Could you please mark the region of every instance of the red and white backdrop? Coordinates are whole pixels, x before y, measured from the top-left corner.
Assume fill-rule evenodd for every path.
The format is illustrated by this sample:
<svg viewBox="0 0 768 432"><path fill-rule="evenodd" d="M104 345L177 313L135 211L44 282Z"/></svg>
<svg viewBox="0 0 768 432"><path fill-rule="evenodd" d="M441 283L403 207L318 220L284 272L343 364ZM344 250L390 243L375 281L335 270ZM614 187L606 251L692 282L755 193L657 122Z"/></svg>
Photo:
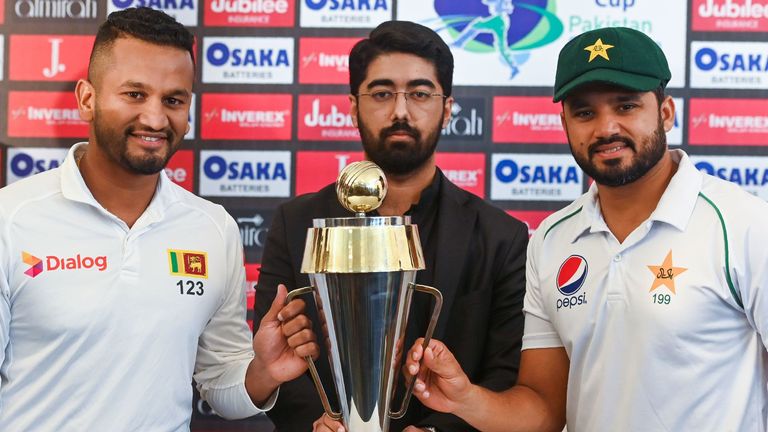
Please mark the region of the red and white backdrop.
<svg viewBox="0 0 768 432"><path fill-rule="evenodd" d="M109 12L133 6L147 6L164 10L195 31L198 64L190 133L167 169L172 179L188 189L225 206L238 221L242 234L251 286L257 280L262 248L275 206L296 195L313 191L333 181L345 164L362 158L357 133L348 114L348 52L352 45L383 20L396 19L417 21L437 30L452 47L456 61L453 118L440 139L438 163L451 180L527 222L532 233L545 216L582 194L588 183L570 157L558 116L559 106L550 102L557 54L566 41L583 31L606 26L629 26L647 33L662 46L668 57L673 76L668 88L679 109L674 128L668 135L669 145L689 151L700 169L737 183L756 196L768 197L768 0L678 0L661 3L653 0L235 0L6 0L0 10L0 108L0 186L57 166L72 143L87 137L87 125L79 119L73 92L74 82L85 75L93 33ZM475 28L480 21L501 13L509 18L497 21L505 41ZM202 404L196 407L196 420L214 417Z"/></svg>

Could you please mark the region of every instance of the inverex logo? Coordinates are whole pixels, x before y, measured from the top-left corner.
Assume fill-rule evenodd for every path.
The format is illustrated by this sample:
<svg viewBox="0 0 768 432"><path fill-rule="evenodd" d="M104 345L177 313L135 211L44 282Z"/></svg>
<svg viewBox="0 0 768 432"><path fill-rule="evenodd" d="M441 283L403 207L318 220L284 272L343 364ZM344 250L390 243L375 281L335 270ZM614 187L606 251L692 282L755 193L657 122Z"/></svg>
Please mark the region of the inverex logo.
<svg viewBox="0 0 768 432"><path fill-rule="evenodd" d="M198 0L107 0L107 15L114 11L121 10L132 7L149 7L155 9L161 10L172 17L185 26L197 26L197 20Z"/></svg>
<svg viewBox="0 0 768 432"><path fill-rule="evenodd" d="M70 92L27 92L11 91L8 95L8 106L7 121L9 137L47 137L58 138L65 137L82 138L88 136L88 124L80 119L76 101Z"/></svg>
<svg viewBox="0 0 768 432"><path fill-rule="evenodd" d="M292 96L288 94L229 94L207 93L202 95L201 112L201 138L206 139L268 140L291 140L291 112Z"/></svg>
<svg viewBox="0 0 768 432"><path fill-rule="evenodd" d="M295 194L300 195L317 191L331 183L335 182L340 171L350 163L363 160L365 154L361 151L355 152L333 151L299 151L296 155L296 189Z"/></svg>
<svg viewBox="0 0 768 432"><path fill-rule="evenodd" d="M10 35L9 53L9 79L25 81L74 81L87 76L88 58L84 53L89 52L93 44L94 36L87 35Z"/></svg>
<svg viewBox="0 0 768 432"><path fill-rule="evenodd" d="M692 9L692 30L697 31L768 31L768 1L764 0L693 0Z"/></svg>
<svg viewBox="0 0 768 432"><path fill-rule="evenodd" d="M350 105L349 97L345 95L299 95L299 115L298 138L302 140L335 141L359 141L359 131L353 124L349 113Z"/></svg>
<svg viewBox="0 0 768 432"><path fill-rule="evenodd" d="M498 143L554 143L559 144L568 142L562 127L560 117L561 108L559 104L553 103L549 97L493 97L493 126L492 141Z"/></svg>
<svg viewBox="0 0 768 432"><path fill-rule="evenodd" d="M693 41L691 45L691 54L690 83L691 87L706 88L761 89L768 89L768 43L758 42L711 42Z"/></svg>
<svg viewBox="0 0 768 432"><path fill-rule="evenodd" d="M690 113L689 140L691 145L754 145L761 146L768 145L768 109L766 109L766 101L762 99L690 99Z"/></svg>
<svg viewBox="0 0 768 432"><path fill-rule="evenodd" d="M326 27L349 28L373 28L382 22L392 20L392 0L302 0L300 23L302 27Z"/></svg>
<svg viewBox="0 0 768 432"><path fill-rule="evenodd" d="M9 184L32 175L60 166L67 154L67 149L63 148L8 148L7 157L7 184Z"/></svg>
<svg viewBox="0 0 768 432"><path fill-rule="evenodd" d="M485 196L485 153L452 153L438 152L436 155L436 163L448 180L449 180L459 187L468 191L482 198Z"/></svg>
<svg viewBox="0 0 768 432"><path fill-rule="evenodd" d="M309 84L348 84L349 74L348 70L349 62L349 53L359 38L300 38L299 43L299 82Z"/></svg>
<svg viewBox="0 0 768 432"><path fill-rule="evenodd" d="M200 154L200 194L207 196L273 197L290 197L290 183L291 153L287 151L215 151L203 150Z"/></svg>
<svg viewBox="0 0 768 432"><path fill-rule="evenodd" d="M749 156L745 157L721 156L697 156L691 155L690 159L700 171L740 185L744 190L760 197L765 200L768 200L768 157Z"/></svg>
<svg viewBox="0 0 768 432"><path fill-rule="evenodd" d="M206 26L251 27L292 27L294 23L294 6L295 0L206 0L205 4L204 21Z"/></svg>
<svg viewBox="0 0 768 432"><path fill-rule="evenodd" d="M204 58L202 79L204 83L241 83L264 84L289 84L293 82L293 68L294 46L293 38L283 37L205 37L203 45Z"/></svg>
<svg viewBox="0 0 768 432"><path fill-rule="evenodd" d="M582 172L574 161L571 155L559 154L492 154L492 165L491 200L559 201L571 201L582 194Z"/></svg>

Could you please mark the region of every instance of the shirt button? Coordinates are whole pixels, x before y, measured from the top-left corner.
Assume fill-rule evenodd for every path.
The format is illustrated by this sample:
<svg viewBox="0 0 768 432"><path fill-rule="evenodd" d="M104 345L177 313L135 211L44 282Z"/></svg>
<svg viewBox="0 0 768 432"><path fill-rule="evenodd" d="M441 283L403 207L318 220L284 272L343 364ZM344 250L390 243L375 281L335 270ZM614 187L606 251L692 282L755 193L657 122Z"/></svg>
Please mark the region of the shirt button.
<svg viewBox="0 0 768 432"><path fill-rule="evenodd" d="M621 261L622 257L622 255L621 254L617 254L613 257L613 261L616 262L617 262Z"/></svg>

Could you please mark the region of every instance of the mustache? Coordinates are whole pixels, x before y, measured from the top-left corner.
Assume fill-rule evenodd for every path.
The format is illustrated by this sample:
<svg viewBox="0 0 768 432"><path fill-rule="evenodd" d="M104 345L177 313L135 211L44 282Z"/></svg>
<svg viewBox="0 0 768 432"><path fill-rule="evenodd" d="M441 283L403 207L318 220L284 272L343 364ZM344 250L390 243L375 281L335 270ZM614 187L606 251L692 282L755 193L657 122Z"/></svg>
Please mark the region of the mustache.
<svg viewBox="0 0 768 432"><path fill-rule="evenodd" d="M617 142L621 142L634 151L636 151L636 146L635 142L631 139L627 137L616 134L605 138L600 138L596 140L596 141L589 145L588 150L590 156L594 155L597 151L596 149L600 146Z"/></svg>
<svg viewBox="0 0 768 432"><path fill-rule="evenodd" d="M156 130L148 127L143 126L129 125L125 130L125 134L130 135L139 132L161 133L165 135L167 141L173 143L175 140L175 134L171 128L165 128L160 130Z"/></svg>
<svg viewBox="0 0 768 432"><path fill-rule="evenodd" d="M404 132L414 137L418 138L420 134L418 130L417 130L411 126L406 122L395 122L389 127L383 129L380 133L381 137L385 137L394 133L399 132Z"/></svg>

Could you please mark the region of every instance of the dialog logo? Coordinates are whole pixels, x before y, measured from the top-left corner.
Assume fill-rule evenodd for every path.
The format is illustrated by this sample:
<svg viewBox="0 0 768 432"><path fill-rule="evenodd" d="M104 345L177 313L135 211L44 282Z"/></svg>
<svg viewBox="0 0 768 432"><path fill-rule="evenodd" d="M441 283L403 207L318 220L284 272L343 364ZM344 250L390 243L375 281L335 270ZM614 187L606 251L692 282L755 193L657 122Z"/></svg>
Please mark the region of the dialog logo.
<svg viewBox="0 0 768 432"><path fill-rule="evenodd" d="M44 271L48 272L59 271L88 270L95 270L101 272L107 270L108 266L107 256L103 255L99 256L89 256L78 253L74 256L66 256L48 255L41 259L30 253L22 251L22 261L29 266L24 272L28 277L34 278Z"/></svg>
<svg viewBox="0 0 768 432"><path fill-rule="evenodd" d="M303 84L347 84L349 80L349 54L352 48L360 39L356 38L300 38L299 43L299 82Z"/></svg>
<svg viewBox="0 0 768 432"><path fill-rule="evenodd" d="M290 197L291 155L289 151L223 151L203 150L200 154L200 194L206 196L261 197Z"/></svg>
<svg viewBox="0 0 768 432"><path fill-rule="evenodd" d="M754 89L768 89L768 43L762 42L713 42L695 41L691 43L690 76L690 84L692 88Z"/></svg>
<svg viewBox="0 0 768 432"><path fill-rule="evenodd" d="M291 114L292 94L231 94L207 93L202 95L202 116L201 135L202 139L263 140L291 140Z"/></svg>
<svg viewBox="0 0 768 432"><path fill-rule="evenodd" d="M768 32L768 1L764 0L693 0L692 7L692 30L699 31L757 32Z"/></svg>
<svg viewBox="0 0 768 432"><path fill-rule="evenodd" d="M87 76L88 57L82 53L89 52L93 44L94 36L66 35L11 35L9 53L9 79L23 81L76 81Z"/></svg>
<svg viewBox="0 0 768 432"><path fill-rule="evenodd" d="M359 141L360 137L358 129L353 124L351 115L349 114L350 104L348 95L299 95L299 115L298 136L299 140L318 141Z"/></svg>
<svg viewBox="0 0 768 432"><path fill-rule="evenodd" d="M761 146L768 145L768 112L765 99L690 99L690 113L689 140L691 145L720 145L727 146L738 145Z"/></svg>
<svg viewBox="0 0 768 432"><path fill-rule="evenodd" d="M59 167L65 158L68 150L64 148L8 148L7 153L7 184L10 184L21 179L55 168Z"/></svg>
<svg viewBox="0 0 768 432"><path fill-rule="evenodd" d="M383 22L392 20L392 0L302 0L300 22L302 27L362 28L372 28Z"/></svg>
<svg viewBox="0 0 768 432"><path fill-rule="evenodd" d="M197 26L197 22L198 0L107 0L107 16L112 12L133 7L148 7L162 11L169 15L185 26Z"/></svg>
<svg viewBox="0 0 768 432"><path fill-rule="evenodd" d="M287 37L206 37L203 41L203 50L204 56L202 75L202 83L273 84L293 84L293 68L294 46L293 38Z"/></svg>
<svg viewBox="0 0 768 432"><path fill-rule="evenodd" d="M498 153L492 155L492 165L491 200L555 201L571 201L582 195L582 172L575 162L570 154L520 154Z"/></svg>
<svg viewBox="0 0 768 432"><path fill-rule="evenodd" d="M205 0L204 22L206 26L239 27L294 27L294 6L295 0Z"/></svg>

